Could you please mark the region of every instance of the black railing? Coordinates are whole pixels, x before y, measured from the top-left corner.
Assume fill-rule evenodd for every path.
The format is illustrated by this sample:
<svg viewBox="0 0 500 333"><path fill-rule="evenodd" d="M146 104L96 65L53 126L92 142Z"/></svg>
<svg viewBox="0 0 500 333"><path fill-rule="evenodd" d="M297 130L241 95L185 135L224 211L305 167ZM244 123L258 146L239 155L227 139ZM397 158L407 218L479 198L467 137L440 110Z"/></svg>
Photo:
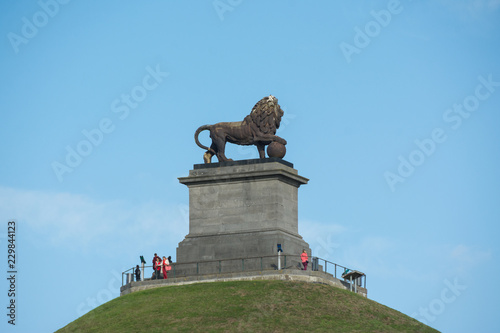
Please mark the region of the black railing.
<svg viewBox="0 0 500 333"><path fill-rule="evenodd" d="M271 255L269 256L261 256L241 258L223 259L178 263L171 263L171 271L167 271L167 276L171 278L213 274L274 270L295 268L302 269L302 264L300 260L300 255ZM346 267L324 259L316 257L311 257L311 261L308 266L308 271L322 271L329 274L340 280L344 274L352 270ZM130 282L134 281L135 273L134 275L135 267L122 272L122 286ZM143 267L144 272L141 273L145 280L153 279L155 273L152 265ZM361 280L357 281L358 285L366 287L366 275L362 274ZM146 274L146 270L152 274ZM151 278L146 277L151 275Z"/></svg>
<svg viewBox="0 0 500 333"><path fill-rule="evenodd" d="M319 261L317 262L318 267L321 260L324 264L323 269L324 272L332 275L336 278L338 279L343 278L343 275L353 270L346 267L324 259L317 257L312 257L313 263L313 269L316 268L314 264L315 260ZM362 276L361 279L358 284L360 287L363 283L363 286L366 290L366 275L362 273L361 272ZM329 272L328 269L329 267L331 270L331 266L333 266L333 272ZM340 270L340 275L339 272L339 268ZM318 270L320 269L315 269Z"/></svg>

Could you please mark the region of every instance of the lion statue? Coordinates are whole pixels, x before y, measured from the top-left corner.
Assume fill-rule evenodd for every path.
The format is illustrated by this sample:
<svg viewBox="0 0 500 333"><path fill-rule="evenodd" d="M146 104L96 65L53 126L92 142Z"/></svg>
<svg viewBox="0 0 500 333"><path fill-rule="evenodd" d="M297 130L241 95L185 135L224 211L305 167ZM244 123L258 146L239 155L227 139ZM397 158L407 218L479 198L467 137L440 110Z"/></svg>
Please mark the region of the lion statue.
<svg viewBox="0 0 500 333"><path fill-rule="evenodd" d="M288 142L275 134L280 125L281 119L284 113L280 106L276 97L270 95L257 102L249 115L245 117L243 121L235 122L222 122L211 125L204 125L198 128L195 133L195 141L198 146L206 150L203 156L205 163L211 163L212 156L216 155L219 162L232 161L225 156L225 150L226 142L242 145L255 145L258 150L260 158L265 158L265 146L273 142L284 145ZM198 139L199 134L205 130L209 130L212 141L210 148L201 144Z"/></svg>

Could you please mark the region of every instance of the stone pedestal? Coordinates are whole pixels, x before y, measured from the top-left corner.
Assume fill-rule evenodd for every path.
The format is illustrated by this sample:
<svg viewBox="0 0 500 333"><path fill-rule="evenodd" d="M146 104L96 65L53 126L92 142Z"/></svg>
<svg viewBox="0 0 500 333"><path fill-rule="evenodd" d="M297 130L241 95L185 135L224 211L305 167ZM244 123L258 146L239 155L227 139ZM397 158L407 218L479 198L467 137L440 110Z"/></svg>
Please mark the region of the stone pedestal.
<svg viewBox="0 0 500 333"><path fill-rule="evenodd" d="M210 262L203 273L222 271L219 265L215 265L213 261L224 260L224 270L274 269L276 265L276 258L267 257L277 255L277 244L281 244L284 251L282 255L282 268L285 264L284 259L286 255L286 267L297 267L300 261L299 256L304 248L311 253L308 245L298 233L298 218L297 214L298 198L298 186L308 183L308 179L298 175L292 164L277 158L269 158L219 163L194 165L194 169L189 171L189 176L179 178L179 182L189 187L189 233L177 248L177 264ZM247 258L243 262L239 259L232 264L227 259Z"/></svg>

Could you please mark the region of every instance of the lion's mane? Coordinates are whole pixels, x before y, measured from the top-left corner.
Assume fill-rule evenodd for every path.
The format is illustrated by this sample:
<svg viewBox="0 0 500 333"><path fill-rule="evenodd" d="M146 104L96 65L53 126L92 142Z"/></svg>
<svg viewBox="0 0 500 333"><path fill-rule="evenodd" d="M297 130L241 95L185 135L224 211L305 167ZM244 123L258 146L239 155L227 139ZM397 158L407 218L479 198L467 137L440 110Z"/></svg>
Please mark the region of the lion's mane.
<svg viewBox="0 0 500 333"><path fill-rule="evenodd" d="M271 95L263 98L254 105L250 114L244 118L244 123L250 124L253 130L259 133L252 133L257 136L261 134L275 134L280 125L281 119L284 113L280 106L276 97Z"/></svg>

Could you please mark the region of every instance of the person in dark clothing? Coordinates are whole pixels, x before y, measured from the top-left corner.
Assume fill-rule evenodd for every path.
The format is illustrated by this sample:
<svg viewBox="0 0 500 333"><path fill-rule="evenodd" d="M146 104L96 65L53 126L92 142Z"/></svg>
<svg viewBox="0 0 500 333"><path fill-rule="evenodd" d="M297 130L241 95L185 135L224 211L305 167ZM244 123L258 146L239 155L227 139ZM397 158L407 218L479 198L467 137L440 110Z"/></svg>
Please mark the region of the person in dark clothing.
<svg viewBox="0 0 500 333"><path fill-rule="evenodd" d="M153 261L152 259L153 273L153 278L157 277L156 276L156 271L157 271L156 267L157 261L159 257L156 252L154 255Z"/></svg>
<svg viewBox="0 0 500 333"><path fill-rule="evenodd" d="M156 270L156 264L158 256L157 253L155 253L152 261L153 266L153 270Z"/></svg>
<svg viewBox="0 0 500 333"><path fill-rule="evenodd" d="M157 257L157 260L155 268L155 279L159 279L160 277L161 270L163 265L162 266L162 261L160 257Z"/></svg>
<svg viewBox="0 0 500 333"><path fill-rule="evenodd" d="M136 277L136 281L141 281L141 271L138 264L137 266L136 264L135 275Z"/></svg>

